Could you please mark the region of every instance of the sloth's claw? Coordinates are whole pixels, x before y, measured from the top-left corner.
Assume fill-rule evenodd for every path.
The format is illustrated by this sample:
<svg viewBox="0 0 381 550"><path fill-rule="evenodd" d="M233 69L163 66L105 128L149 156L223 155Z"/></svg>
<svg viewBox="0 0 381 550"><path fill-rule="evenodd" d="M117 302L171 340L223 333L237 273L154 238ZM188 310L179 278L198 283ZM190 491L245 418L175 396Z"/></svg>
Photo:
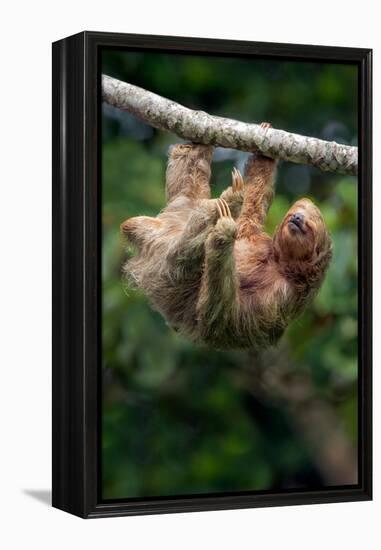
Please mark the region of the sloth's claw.
<svg viewBox="0 0 381 550"><path fill-rule="evenodd" d="M230 210L229 206L225 200L220 198L218 198L216 203L218 212L220 218L228 218L233 219Z"/></svg>
<svg viewBox="0 0 381 550"><path fill-rule="evenodd" d="M244 186L244 181L242 175L238 169L234 167L232 173L232 188L233 192L239 192L243 190Z"/></svg>

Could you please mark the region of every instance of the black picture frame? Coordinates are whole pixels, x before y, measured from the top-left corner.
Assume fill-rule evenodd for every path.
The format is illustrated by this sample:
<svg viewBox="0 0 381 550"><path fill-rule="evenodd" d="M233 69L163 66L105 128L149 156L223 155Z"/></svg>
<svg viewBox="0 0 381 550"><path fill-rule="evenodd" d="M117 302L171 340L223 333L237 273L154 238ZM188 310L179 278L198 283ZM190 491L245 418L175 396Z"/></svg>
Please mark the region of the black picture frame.
<svg viewBox="0 0 381 550"><path fill-rule="evenodd" d="M368 49L299 45L191 38L91 32L83 32L53 43L53 358L53 506L84 518L177 512L368 500L372 498L372 349L371 282L372 220L372 194L371 190L372 168L372 50ZM99 52L104 47L130 48L145 51L252 56L271 59L307 60L354 63L359 68L359 196L359 448L359 483L355 486L336 487L313 491L297 490L268 493L213 494L209 495L102 502L99 496L100 440L100 337L99 333L100 297L99 271L101 238L100 229L99 155L100 85Z"/></svg>

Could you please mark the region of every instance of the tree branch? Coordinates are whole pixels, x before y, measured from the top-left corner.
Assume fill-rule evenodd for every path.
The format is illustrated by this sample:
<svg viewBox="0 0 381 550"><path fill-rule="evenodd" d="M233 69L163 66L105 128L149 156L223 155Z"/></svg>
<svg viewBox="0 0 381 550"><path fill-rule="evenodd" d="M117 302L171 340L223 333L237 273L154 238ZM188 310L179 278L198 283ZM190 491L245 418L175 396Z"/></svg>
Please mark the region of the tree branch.
<svg viewBox="0 0 381 550"><path fill-rule="evenodd" d="M254 396L261 401L277 406L291 421L295 429L301 436L310 452L311 458L320 472L323 479L330 485L347 485L358 484L358 468L356 452L333 406L325 399L318 395L309 371L299 369L294 367L289 359L287 344L284 340L277 349L270 349L260 355L249 351L246 356L246 363L241 371L243 388L249 388Z"/></svg>
<svg viewBox="0 0 381 550"><path fill-rule="evenodd" d="M145 122L156 128L172 132L184 139L197 143L210 144L247 151L260 150L264 155L297 163L312 165L322 170L344 174L356 175L358 167L358 151L357 147L330 142L315 138L303 136L276 129L261 129L259 125L242 122L231 119L210 115L202 111L192 110L170 100L131 84L103 75L102 80L102 93L103 101L113 106L126 111L140 118Z"/></svg>

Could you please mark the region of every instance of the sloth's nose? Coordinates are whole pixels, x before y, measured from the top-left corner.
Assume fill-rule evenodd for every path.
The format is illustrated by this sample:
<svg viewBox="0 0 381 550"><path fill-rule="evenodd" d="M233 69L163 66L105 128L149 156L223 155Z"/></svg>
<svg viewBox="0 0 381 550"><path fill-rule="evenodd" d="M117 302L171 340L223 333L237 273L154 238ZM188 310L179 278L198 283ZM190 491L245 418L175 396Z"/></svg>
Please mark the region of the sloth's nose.
<svg viewBox="0 0 381 550"><path fill-rule="evenodd" d="M294 214L293 213L291 220L296 223L298 224L302 224L304 221L304 215L302 213L298 212Z"/></svg>

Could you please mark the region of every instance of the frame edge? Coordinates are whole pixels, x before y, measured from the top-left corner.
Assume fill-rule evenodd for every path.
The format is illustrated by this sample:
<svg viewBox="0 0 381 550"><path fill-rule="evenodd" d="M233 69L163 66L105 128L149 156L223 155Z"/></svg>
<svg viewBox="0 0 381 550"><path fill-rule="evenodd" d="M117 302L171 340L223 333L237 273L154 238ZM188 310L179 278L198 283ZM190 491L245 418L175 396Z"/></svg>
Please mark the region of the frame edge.
<svg viewBox="0 0 381 550"><path fill-rule="evenodd" d="M96 122L92 118L96 110L97 92L95 55L100 45L130 39L139 44L147 37L151 38L145 48L153 47L154 43L172 50L199 45L200 52L215 47L219 52L244 45L248 48L252 42L142 35L127 35L86 31L53 43L53 290L53 506L83 518L198 511L368 500L372 500L372 482L371 401L365 403L364 395L371 399L371 346L362 357L369 362L362 385L362 409L360 423L364 438L361 449L362 463L362 480L361 487L297 493L235 496L168 498L157 501L97 503L97 460L94 455L97 439L94 412L97 406L96 389L96 354L94 348L93 295L96 282L89 270L98 254L93 247L96 237L93 225L95 214L93 208L97 203L94 188L96 137ZM371 49L305 46L322 56L326 48L337 55L341 49L359 62L363 100L360 107L362 120L361 141L365 154L361 176L367 187L364 197L366 205L371 206L371 120L371 81ZM361 242L365 243L364 272L367 300L363 302L368 331L362 336L365 347L371 343L371 272L371 226L369 222L361 237ZM284 46L288 56L304 46L259 43L258 55L264 46L276 48Z"/></svg>

